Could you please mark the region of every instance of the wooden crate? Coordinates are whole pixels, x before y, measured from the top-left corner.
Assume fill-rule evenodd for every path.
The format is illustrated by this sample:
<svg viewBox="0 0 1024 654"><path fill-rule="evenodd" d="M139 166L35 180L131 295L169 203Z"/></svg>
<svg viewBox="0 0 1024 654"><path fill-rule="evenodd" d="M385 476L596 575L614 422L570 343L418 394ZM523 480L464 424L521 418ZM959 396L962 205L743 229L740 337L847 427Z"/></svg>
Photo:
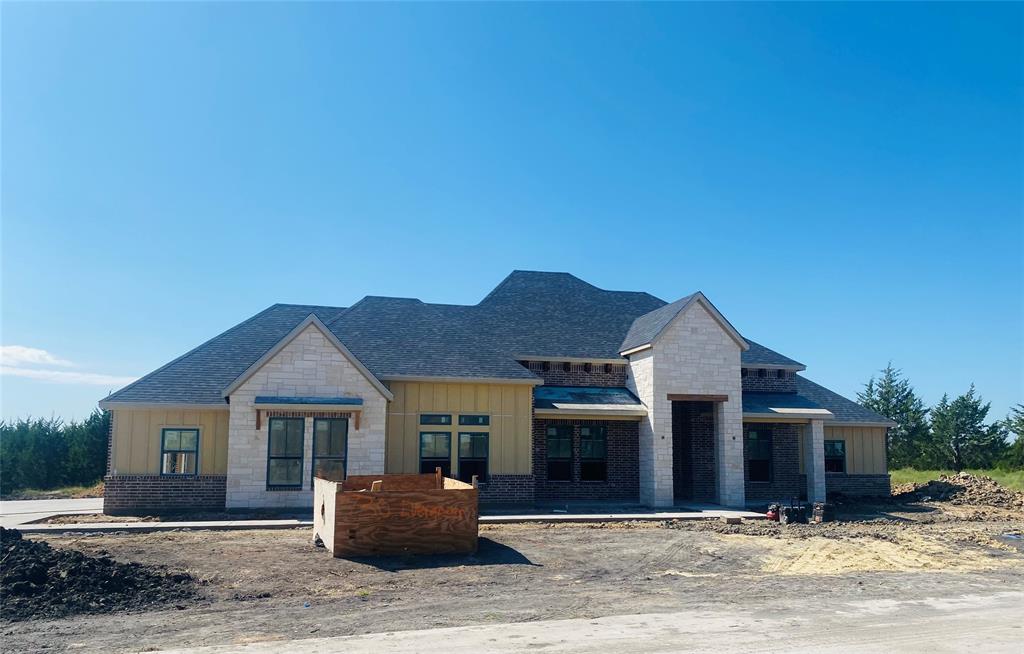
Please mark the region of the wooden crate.
<svg viewBox="0 0 1024 654"><path fill-rule="evenodd" d="M477 548L478 526L478 493L475 485L444 477L439 468L435 474L403 474L352 476L342 481L333 481L317 476L314 481L314 532L335 557L436 553L474 553Z"/></svg>

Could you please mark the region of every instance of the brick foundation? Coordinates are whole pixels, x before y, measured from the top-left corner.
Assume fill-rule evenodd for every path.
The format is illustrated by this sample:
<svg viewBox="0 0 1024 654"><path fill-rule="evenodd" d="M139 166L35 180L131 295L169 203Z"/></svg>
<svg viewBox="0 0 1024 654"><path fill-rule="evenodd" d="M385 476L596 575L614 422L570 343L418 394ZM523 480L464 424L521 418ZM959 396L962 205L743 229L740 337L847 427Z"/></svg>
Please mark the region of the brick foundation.
<svg viewBox="0 0 1024 654"><path fill-rule="evenodd" d="M532 361L520 361L530 371L543 379L546 385L563 386L625 387L626 383L628 366L613 364L594 364Z"/></svg>
<svg viewBox="0 0 1024 654"><path fill-rule="evenodd" d="M786 370L744 368L742 372L742 391L747 392L759 392L796 393L796 377L794 371Z"/></svg>
<svg viewBox="0 0 1024 654"><path fill-rule="evenodd" d="M713 404L709 402L673 402L672 411L674 497L676 501L685 500L700 502L715 502L717 493L716 483Z"/></svg>
<svg viewBox="0 0 1024 654"><path fill-rule="evenodd" d="M480 504L534 504L534 475L508 475L492 474L486 483L478 483L478 496Z"/></svg>
<svg viewBox="0 0 1024 654"><path fill-rule="evenodd" d="M612 501L639 502L639 423L634 421L558 420L535 419L533 423L533 468L535 475L535 499L539 502L564 501ZM606 427L607 469L607 481L580 481L580 429L582 425ZM572 481L548 481L547 476L547 430L549 426L572 426L573 439Z"/></svg>
<svg viewBox="0 0 1024 654"><path fill-rule="evenodd" d="M891 494L890 476L886 474L850 474L826 473L825 479L826 483L826 492L829 497L834 494L840 494L849 496L886 497Z"/></svg>
<svg viewBox="0 0 1024 654"><path fill-rule="evenodd" d="M799 470L799 439L801 435L800 425L781 423L744 423L743 428L744 452L744 474L746 497L747 501L786 501L806 495L806 487ZM750 482L747 468L748 454L746 448L748 432L752 429L761 432L769 431L772 439L772 451L770 482Z"/></svg>
<svg viewBox="0 0 1024 654"><path fill-rule="evenodd" d="M104 513L108 515L131 515L202 511L221 511L225 509L226 475L206 475L177 477L154 475L119 475L105 477L104 500Z"/></svg>

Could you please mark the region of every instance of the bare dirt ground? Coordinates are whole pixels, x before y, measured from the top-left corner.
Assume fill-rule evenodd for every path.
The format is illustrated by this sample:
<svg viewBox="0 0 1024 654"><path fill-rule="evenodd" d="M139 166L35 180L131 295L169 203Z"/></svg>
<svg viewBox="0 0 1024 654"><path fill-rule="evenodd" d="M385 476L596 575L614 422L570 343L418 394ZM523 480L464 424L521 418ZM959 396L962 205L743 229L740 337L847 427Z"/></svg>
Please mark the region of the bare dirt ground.
<svg viewBox="0 0 1024 654"><path fill-rule="evenodd" d="M928 503L890 504L846 506L839 517L872 520L784 526L755 522L732 526L714 522L644 523L566 525L498 525L481 527L480 551L474 556L445 556L352 560L335 559L311 543L311 530L216 532L212 531L46 536L49 544L97 555L105 552L118 561L165 566L201 579L198 601L157 610L1 623L4 651L136 651L465 625L687 610L770 611L782 601L814 611L818 602L943 597L1014 590L1024 587L1024 540L1024 519L1019 511Z"/></svg>

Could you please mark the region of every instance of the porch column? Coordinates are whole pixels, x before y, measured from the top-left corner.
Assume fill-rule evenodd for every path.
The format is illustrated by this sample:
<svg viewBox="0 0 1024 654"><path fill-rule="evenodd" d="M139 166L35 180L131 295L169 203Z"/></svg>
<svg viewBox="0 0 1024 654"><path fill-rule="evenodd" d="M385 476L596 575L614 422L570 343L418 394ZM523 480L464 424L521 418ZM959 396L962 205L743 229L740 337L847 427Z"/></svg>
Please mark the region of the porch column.
<svg viewBox="0 0 1024 654"><path fill-rule="evenodd" d="M807 485L807 498L809 502L826 502L825 468L824 461L824 421L820 420L811 420L804 430L804 463Z"/></svg>

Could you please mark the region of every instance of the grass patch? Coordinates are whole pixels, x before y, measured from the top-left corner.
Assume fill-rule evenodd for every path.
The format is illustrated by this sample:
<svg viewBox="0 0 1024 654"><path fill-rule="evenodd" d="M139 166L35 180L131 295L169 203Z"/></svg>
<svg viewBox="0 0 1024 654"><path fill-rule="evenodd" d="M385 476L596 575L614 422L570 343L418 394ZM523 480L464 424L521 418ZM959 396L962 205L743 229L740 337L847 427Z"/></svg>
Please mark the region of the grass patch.
<svg viewBox="0 0 1024 654"><path fill-rule="evenodd" d="M87 486L70 486L52 489L20 489L2 497L5 500L27 500L95 498L103 496L104 484L102 480L93 485Z"/></svg>
<svg viewBox="0 0 1024 654"><path fill-rule="evenodd" d="M952 475L956 473L951 470L916 470L909 467L890 471L892 484L913 483L922 483L932 480L936 480L942 475ZM974 475L991 477L1003 486L1014 489L1024 491L1024 471L1008 471L996 469L972 469L966 471Z"/></svg>

